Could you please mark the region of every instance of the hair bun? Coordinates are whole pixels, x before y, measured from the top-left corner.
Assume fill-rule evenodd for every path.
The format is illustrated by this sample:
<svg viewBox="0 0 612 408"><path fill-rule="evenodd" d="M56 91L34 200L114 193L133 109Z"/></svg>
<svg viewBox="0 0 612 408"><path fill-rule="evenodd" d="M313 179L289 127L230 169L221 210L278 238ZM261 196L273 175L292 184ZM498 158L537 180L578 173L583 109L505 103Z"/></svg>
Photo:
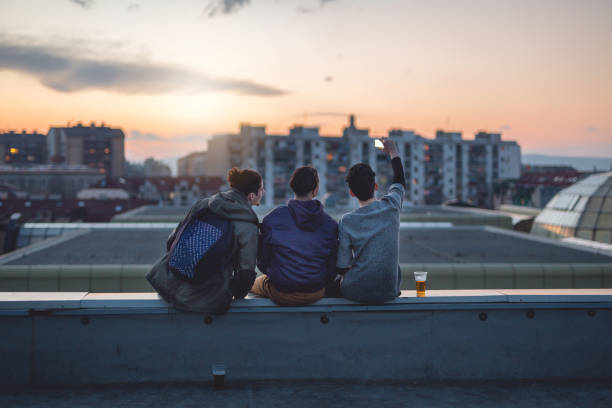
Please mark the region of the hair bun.
<svg viewBox="0 0 612 408"><path fill-rule="evenodd" d="M236 189L247 195L252 192L256 195L262 183L261 175L257 171L250 169L240 169L237 167L233 167L228 172L227 179L231 187Z"/></svg>
<svg viewBox="0 0 612 408"><path fill-rule="evenodd" d="M232 167L228 172L228 180L230 183L230 184L239 182L238 181L240 176L240 169L236 167Z"/></svg>

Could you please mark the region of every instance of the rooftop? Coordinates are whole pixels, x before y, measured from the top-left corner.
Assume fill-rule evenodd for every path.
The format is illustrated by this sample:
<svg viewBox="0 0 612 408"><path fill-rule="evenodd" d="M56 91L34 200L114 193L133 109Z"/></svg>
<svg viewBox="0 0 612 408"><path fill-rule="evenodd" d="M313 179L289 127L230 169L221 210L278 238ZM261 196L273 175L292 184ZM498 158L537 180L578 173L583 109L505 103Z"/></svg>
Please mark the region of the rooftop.
<svg viewBox="0 0 612 408"><path fill-rule="evenodd" d="M608 408L612 403L612 383L608 381L386 381L314 381L277 380L269 381L234 381L228 378L224 391L213 391L211 383L124 384L104 386L78 386L55 388L44 387L13 389L0 389L0 405L7 408L16 407L84 407L95 406L99 408L131 406L145 407L154 406L164 403L178 408L203 406L210 407L322 407L332 405L358 407L401 406L408 404L417 407L433 407L471 406L500 408L511 407L556 407L561 408L581 406Z"/></svg>
<svg viewBox="0 0 612 408"><path fill-rule="evenodd" d="M571 244L491 227L473 226L451 226L444 224L434 228L425 228L417 224L404 223L400 235L400 263L422 264L443 263L514 263L611 263L612 258L576 244ZM38 247L21 249L21 253L0 256L0 264L12 265L129 264L152 264L164 253L166 239L176 224L168 223L32 224L25 225L20 234L35 243L37 237L56 237L51 240L38 240Z"/></svg>
<svg viewBox="0 0 612 408"><path fill-rule="evenodd" d="M562 246L551 240L534 240L527 234L515 233L494 228L472 227L453 227L449 228L425 229L403 229L400 236L400 263L551 263L603 263L612 262L611 257L587 251L579 247Z"/></svg>
<svg viewBox="0 0 612 408"><path fill-rule="evenodd" d="M106 224L77 224L80 228L74 228L62 227L69 224L59 224L54 229L53 224L42 224L50 227L42 228L38 231L32 227L25 227L21 233L33 235L40 234L47 234L50 239L39 241L36 248L24 247L21 254L10 253L4 256L10 256L17 259L4 263L11 265L47 265L70 264L96 264L100 265L117 264L152 264L164 253L166 239L175 226L166 224L154 225L148 224L140 225ZM63 234L53 237L53 233Z"/></svg>

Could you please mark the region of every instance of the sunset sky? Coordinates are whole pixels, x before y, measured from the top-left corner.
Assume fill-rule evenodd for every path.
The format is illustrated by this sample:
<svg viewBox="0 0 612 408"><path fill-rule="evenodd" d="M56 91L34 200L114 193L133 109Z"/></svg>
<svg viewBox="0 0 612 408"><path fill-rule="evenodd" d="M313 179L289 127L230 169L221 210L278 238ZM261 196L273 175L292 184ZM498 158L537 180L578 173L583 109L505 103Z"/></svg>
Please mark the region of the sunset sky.
<svg viewBox="0 0 612 408"><path fill-rule="evenodd" d="M122 128L126 134L126 153L129 160L176 157L204 146L207 135L237 131L241 121L267 125L269 133L284 133L295 123L321 127L323 135L339 135L349 113L357 114L358 126L370 128L372 135L385 135L390 128L412 129L426 137L432 137L437 129L460 130L469 140L477 130L502 131L504 139L519 141L524 153L612 157L612 0L531 0L525 1L465 0L214 0L0 0L0 130L36 130L46 133L49 126L94 121Z"/></svg>

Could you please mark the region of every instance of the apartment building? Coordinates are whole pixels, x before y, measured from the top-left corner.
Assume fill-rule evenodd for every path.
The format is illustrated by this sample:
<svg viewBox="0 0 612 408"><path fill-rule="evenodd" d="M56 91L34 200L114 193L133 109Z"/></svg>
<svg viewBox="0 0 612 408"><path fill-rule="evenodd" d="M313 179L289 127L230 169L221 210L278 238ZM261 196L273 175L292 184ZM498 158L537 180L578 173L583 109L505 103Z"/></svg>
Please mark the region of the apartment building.
<svg viewBox="0 0 612 408"><path fill-rule="evenodd" d="M187 155L178 159L177 165L178 175L179 177L194 176L202 176L206 175L206 167L207 155L206 151L201 151L199 152L194 152Z"/></svg>
<svg viewBox="0 0 612 408"><path fill-rule="evenodd" d="M38 165L47 163L47 146L45 134L40 134L36 132L30 133L24 130L19 133L12 131L4 133L0 133L0 164L15 165Z"/></svg>
<svg viewBox="0 0 612 408"><path fill-rule="evenodd" d="M63 163L70 165L83 165L97 170L101 173L109 175L114 178L122 177L124 173L124 163L125 159L124 148L124 142L125 136L123 130L108 127L103 123L98 127L93 122L88 126L84 126L80 123L71 127L51 127L47 136L47 144L50 162Z"/></svg>
<svg viewBox="0 0 612 408"><path fill-rule="evenodd" d="M350 199L344 177L351 165L361 162L368 163L376 173L379 186L378 195L383 195L391 182L392 172L387 155L374 147L373 138L368 129L358 128L355 123L355 118L351 114L348 125L342 130L342 137L321 136L317 127L293 126L287 135L271 135L266 133L265 126L242 124L239 134L214 136L209 144L206 174L210 176L224 176L228 168L235 166L257 169L263 176L266 190L263 205L271 207L285 202L294 196L288 184L294 168L304 165L312 165L318 169L320 178L319 197L328 207L353 207L357 203ZM506 179L518 179L520 175L520 146L514 141L502 141L499 133L478 132L473 140L463 140L461 132L437 131L435 139L427 139L410 130L392 129L387 135L395 140L403 160L407 185L405 201L414 205L438 204L452 199L491 208L494 184Z"/></svg>

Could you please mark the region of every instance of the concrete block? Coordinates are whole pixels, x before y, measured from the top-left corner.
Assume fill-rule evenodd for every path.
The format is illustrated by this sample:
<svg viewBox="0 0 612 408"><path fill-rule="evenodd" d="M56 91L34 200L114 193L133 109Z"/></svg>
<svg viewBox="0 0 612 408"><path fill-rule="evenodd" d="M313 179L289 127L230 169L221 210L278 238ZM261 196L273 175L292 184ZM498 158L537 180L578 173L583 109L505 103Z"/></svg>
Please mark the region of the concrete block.
<svg viewBox="0 0 612 408"><path fill-rule="evenodd" d="M91 292L121 292L121 265L92 265L91 274Z"/></svg>
<svg viewBox="0 0 612 408"><path fill-rule="evenodd" d="M456 279L454 270L452 264L424 264L422 270L428 272L427 277L426 288L429 290L456 289ZM412 273L410 277L412 286L411 290L416 290L414 276Z"/></svg>
<svg viewBox="0 0 612 408"><path fill-rule="evenodd" d="M13 291L27 291L29 282L28 277L29 265L2 265L0 268L0 292L4 291L8 292Z"/></svg>
<svg viewBox="0 0 612 408"><path fill-rule="evenodd" d="M495 263L492 263L484 265L485 271L485 287L488 289L501 289L514 288L515 286L514 269L512 265L508 264Z"/></svg>
<svg viewBox="0 0 612 408"><path fill-rule="evenodd" d="M513 264L515 275L516 288L521 289L537 289L544 288L544 271L541 264L531 263L523 263L519 264Z"/></svg>
<svg viewBox="0 0 612 408"><path fill-rule="evenodd" d="M62 265L60 272L60 291L91 291L91 265Z"/></svg>
<svg viewBox="0 0 612 408"><path fill-rule="evenodd" d="M123 265L121 272L121 292L154 292L154 290L144 276L148 273L150 266L146 265Z"/></svg>
<svg viewBox="0 0 612 408"><path fill-rule="evenodd" d="M601 266L598 264L588 264L582 263L580 264L572 264L570 265L573 271L574 279L574 288L603 288L603 272Z"/></svg>
<svg viewBox="0 0 612 408"><path fill-rule="evenodd" d="M32 265L29 270L29 291L59 291L59 277L60 267L57 265Z"/></svg>
<svg viewBox="0 0 612 408"><path fill-rule="evenodd" d="M608 263L604 264L600 264L602 270L603 278L603 287L606 288L612 288L612 263Z"/></svg>
<svg viewBox="0 0 612 408"><path fill-rule="evenodd" d="M541 264L543 265L545 281L545 288L573 288L573 271L570 264L558 264L550 263L548 264Z"/></svg>
<svg viewBox="0 0 612 408"><path fill-rule="evenodd" d="M484 268L482 264L473 263L475 264L456 264L452 265L455 273L456 281L455 289L484 289L485 287Z"/></svg>

